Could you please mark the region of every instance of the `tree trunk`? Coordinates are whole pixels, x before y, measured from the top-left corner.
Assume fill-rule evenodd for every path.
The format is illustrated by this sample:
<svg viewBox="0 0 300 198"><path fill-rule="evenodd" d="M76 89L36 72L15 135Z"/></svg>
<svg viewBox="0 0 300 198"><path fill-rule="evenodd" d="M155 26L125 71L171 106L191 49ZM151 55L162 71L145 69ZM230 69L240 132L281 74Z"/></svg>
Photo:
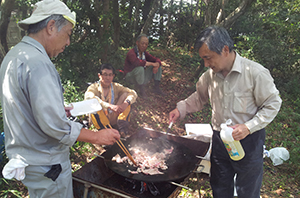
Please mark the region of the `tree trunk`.
<svg viewBox="0 0 300 198"><path fill-rule="evenodd" d="M221 9L220 9L216 19L216 24L219 24L225 15L225 7L227 3L227 0L222 0L222 4Z"/></svg>
<svg viewBox="0 0 300 198"><path fill-rule="evenodd" d="M101 62L105 62L107 61L108 47L109 27L110 23L109 12L110 12L109 8L109 0L96 1L86 0L79 0L82 4L84 10L85 8L89 21L87 21L89 30L88 28L87 31L89 31L84 33L89 34L90 29L95 29L96 31L96 37L100 39L99 40L101 43L101 48L103 49L101 55ZM84 39L85 34L84 34L81 39ZM90 6L93 5L93 7ZM102 20L99 19L101 18Z"/></svg>
<svg viewBox="0 0 300 198"><path fill-rule="evenodd" d="M194 21L195 22L197 18L197 15L199 7L199 1L201 0L197 0L195 11L193 19Z"/></svg>
<svg viewBox="0 0 300 198"><path fill-rule="evenodd" d="M152 7L149 13L147 20L146 20L144 25L141 30L141 33L147 34L148 36L149 30L149 29L151 26L152 25L154 16L160 5L160 0L154 0L152 6Z"/></svg>
<svg viewBox="0 0 300 198"><path fill-rule="evenodd" d="M164 15L163 4L163 0L160 0L159 14L160 18L159 27L159 36L162 37L164 36L164 31L165 33L164 28L165 28L164 25Z"/></svg>
<svg viewBox="0 0 300 198"><path fill-rule="evenodd" d="M249 6L251 6L251 3L255 0L243 0L237 8L231 13L221 22L219 24L226 28L227 28L231 27L240 16L244 14Z"/></svg>
<svg viewBox="0 0 300 198"><path fill-rule="evenodd" d="M212 18L211 20L212 12L212 7L211 2L210 0L206 0L205 2L206 6L205 14L204 18L204 22L206 27L211 25L212 23L211 24Z"/></svg>
<svg viewBox="0 0 300 198"><path fill-rule="evenodd" d="M91 0L80 0L83 6L83 9L86 10L87 16L89 20L87 23L88 23L88 27L89 26L96 29L97 31L97 37L101 38L101 34L102 30L101 25L99 21L98 16L101 14L99 10L100 10L100 6L99 3L97 0L98 3L95 3L94 8L96 9L92 9L91 6Z"/></svg>
<svg viewBox="0 0 300 198"><path fill-rule="evenodd" d="M1 44L3 47L6 53L7 53L9 49L8 50L7 37L7 31L10 20L11 14L12 11L14 6L15 0L7 0L0 6L2 7L1 12L0 29L0 36Z"/></svg>
<svg viewBox="0 0 300 198"><path fill-rule="evenodd" d="M144 5L142 8L143 19L144 23L148 18L149 14L151 10L151 3L153 6L153 0L145 0Z"/></svg>
<svg viewBox="0 0 300 198"><path fill-rule="evenodd" d="M194 81L194 79L198 79L200 75L201 71L202 72L204 68L204 63L203 59L201 59L200 64L197 68L196 71L195 71L193 76L190 80L190 81Z"/></svg>
<svg viewBox="0 0 300 198"><path fill-rule="evenodd" d="M138 29L137 26L138 28L139 19L140 11L141 1L137 0L135 2L136 7L135 8L134 20L133 18L134 22L133 23L133 32L132 39L132 43L134 46L136 42L136 38L138 34L139 33L137 29Z"/></svg>
<svg viewBox="0 0 300 198"><path fill-rule="evenodd" d="M193 14L194 10L193 1L195 0L191 0L190 7L190 16L187 17L192 18L193 18Z"/></svg>
<svg viewBox="0 0 300 198"><path fill-rule="evenodd" d="M108 58L107 59L108 51L109 50L107 50L109 46L108 43L109 25L110 24L109 15L110 10L109 9L109 0L103 0L103 34L101 38L99 39L103 39L104 44L103 49L106 49L103 52L102 58L102 62L107 62Z"/></svg>
<svg viewBox="0 0 300 198"><path fill-rule="evenodd" d="M21 15L22 18L20 19L25 19L27 16L28 11L30 8L26 5L23 4L20 9ZM24 37L26 35L26 31L22 29L21 32L21 37Z"/></svg>
<svg viewBox="0 0 300 198"><path fill-rule="evenodd" d="M166 31L165 32L165 36L167 40L166 46L170 46L172 43L173 35L174 34L170 32L170 28L169 28L172 15L173 11L173 6L174 0L170 0L167 10L167 21L165 27Z"/></svg>
<svg viewBox="0 0 300 198"><path fill-rule="evenodd" d="M244 14L246 10L251 4L254 0L242 0L239 6L231 13L226 17L224 12L226 4L228 3L228 0L221 0L223 1L215 0L204 0L205 4L206 4L205 19L205 26L209 26L213 24L217 24L227 28L231 27L240 16Z"/></svg>
<svg viewBox="0 0 300 198"><path fill-rule="evenodd" d="M171 18L173 12L172 9L171 9L174 2L174 0L171 0L168 7L167 14L168 16L166 26L167 33L168 35L169 25Z"/></svg>
<svg viewBox="0 0 300 198"><path fill-rule="evenodd" d="M128 18L130 22L132 19L132 13L134 5L135 4L134 1L130 1L129 3L128 10Z"/></svg>
<svg viewBox="0 0 300 198"><path fill-rule="evenodd" d="M114 0L112 1L113 11L113 18L114 34L113 38L114 42L114 50L118 50L120 39L120 24L119 11L119 7L118 0Z"/></svg>
<svg viewBox="0 0 300 198"><path fill-rule="evenodd" d="M0 64L2 62L6 54L6 53L2 45L1 44L0 42Z"/></svg>

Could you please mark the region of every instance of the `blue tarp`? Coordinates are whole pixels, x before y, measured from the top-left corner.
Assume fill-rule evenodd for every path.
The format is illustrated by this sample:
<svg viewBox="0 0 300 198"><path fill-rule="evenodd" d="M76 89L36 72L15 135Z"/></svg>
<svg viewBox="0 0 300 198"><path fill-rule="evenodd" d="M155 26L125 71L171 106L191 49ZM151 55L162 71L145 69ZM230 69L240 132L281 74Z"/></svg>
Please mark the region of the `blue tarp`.
<svg viewBox="0 0 300 198"><path fill-rule="evenodd" d="M5 145L4 144L4 139L5 135L4 137L4 132L1 132L0 135L0 162L1 162L3 158Z"/></svg>

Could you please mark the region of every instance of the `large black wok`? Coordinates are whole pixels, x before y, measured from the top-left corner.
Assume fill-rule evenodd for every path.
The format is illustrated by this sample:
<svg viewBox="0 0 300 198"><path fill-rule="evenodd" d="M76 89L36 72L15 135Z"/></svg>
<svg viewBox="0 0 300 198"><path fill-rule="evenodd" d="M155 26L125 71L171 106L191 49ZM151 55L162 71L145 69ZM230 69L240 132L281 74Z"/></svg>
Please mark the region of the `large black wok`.
<svg viewBox="0 0 300 198"><path fill-rule="evenodd" d="M164 136L160 137L154 137L148 134L144 133L140 136L133 136L127 139L122 141L127 149L134 146L141 146L144 148L148 148L149 151L158 152L162 151L165 148L169 148L173 147L174 149L172 153L169 157L166 162L168 169L163 171L160 171L165 174L150 175L146 175L143 173L135 174L131 174L128 170L136 171L137 167L129 165L128 163L117 163L111 160L117 153L122 157L126 156L116 143L104 153L102 155L105 159L105 163L111 170L120 175L131 179L148 182L175 181L184 178L195 169L199 160L193 153L190 149L183 145L169 139Z"/></svg>

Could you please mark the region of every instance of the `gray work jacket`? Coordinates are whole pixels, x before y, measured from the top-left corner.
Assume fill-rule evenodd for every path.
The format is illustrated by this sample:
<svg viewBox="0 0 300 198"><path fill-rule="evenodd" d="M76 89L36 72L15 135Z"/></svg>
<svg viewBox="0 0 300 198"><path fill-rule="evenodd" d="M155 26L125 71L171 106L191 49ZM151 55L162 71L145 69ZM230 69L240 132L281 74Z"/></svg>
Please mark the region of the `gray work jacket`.
<svg viewBox="0 0 300 198"><path fill-rule="evenodd" d="M6 153L9 159L15 158L20 159L31 165L46 165L57 164L69 159L69 147L73 145L80 133L82 125L71 121L67 119L64 107L63 90L59 75L42 45L31 37L25 36L20 43L11 49L5 57L1 65L0 72L0 83L1 81L0 93L3 115L5 138L5 145Z"/></svg>

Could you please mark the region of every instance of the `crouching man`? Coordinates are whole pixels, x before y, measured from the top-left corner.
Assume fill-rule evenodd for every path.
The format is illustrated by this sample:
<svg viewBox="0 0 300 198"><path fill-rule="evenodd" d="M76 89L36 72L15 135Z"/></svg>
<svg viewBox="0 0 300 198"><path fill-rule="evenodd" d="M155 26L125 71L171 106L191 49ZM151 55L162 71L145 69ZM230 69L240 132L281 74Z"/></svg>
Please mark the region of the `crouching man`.
<svg viewBox="0 0 300 198"><path fill-rule="evenodd" d="M100 67L100 73L98 73L99 81L96 82L89 86L85 94L85 100L95 98L97 98L99 102L102 107L102 110L90 116L92 122L97 129L109 128L111 126L118 128L121 136L124 137L129 134L128 133L131 109L131 105L136 101L137 95L135 91L113 81L115 74L115 70L111 64L102 64Z"/></svg>

